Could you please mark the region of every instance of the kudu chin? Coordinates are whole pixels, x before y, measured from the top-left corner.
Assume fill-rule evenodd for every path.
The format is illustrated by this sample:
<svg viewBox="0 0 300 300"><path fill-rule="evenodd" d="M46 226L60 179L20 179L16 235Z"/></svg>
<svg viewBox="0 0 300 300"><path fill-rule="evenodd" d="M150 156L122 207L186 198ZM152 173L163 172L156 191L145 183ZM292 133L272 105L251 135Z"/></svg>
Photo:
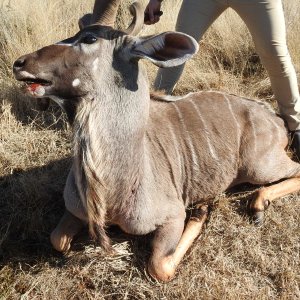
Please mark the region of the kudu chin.
<svg viewBox="0 0 300 300"><path fill-rule="evenodd" d="M138 61L144 58L161 67L175 66L183 63L198 51L198 44L194 39L183 33L167 32L155 36L136 37L143 24L143 9L137 2L132 6L133 22L125 32L112 29L117 10L120 1L96 1L93 13L82 18L80 22L81 29L75 36L22 57L15 62L13 68L16 79L25 82L28 91L33 97L53 99L65 110L74 129L74 153L73 164L68 177L64 193L66 212L51 235L51 242L57 251L67 251L73 238L83 226L88 225L91 235L106 249L110 249L110 242L105 229L108 224L116 224L130 234L143 235L154 231L153 250L148 267L150 275L165 282L173 278L177 266L200 231L207 215L207 207L216 195L239 183L267 184L285 179L279 183L260 189L251 203L251 210L258 223L262 221L264 209L275 199L300 189L300 165L289 158L285 151L288 140L283 120L259 102L219 92L199 92L176 98L159 96L150 97L146 73ZM199 212L185 224L186 210L190 206Z"/></svg>

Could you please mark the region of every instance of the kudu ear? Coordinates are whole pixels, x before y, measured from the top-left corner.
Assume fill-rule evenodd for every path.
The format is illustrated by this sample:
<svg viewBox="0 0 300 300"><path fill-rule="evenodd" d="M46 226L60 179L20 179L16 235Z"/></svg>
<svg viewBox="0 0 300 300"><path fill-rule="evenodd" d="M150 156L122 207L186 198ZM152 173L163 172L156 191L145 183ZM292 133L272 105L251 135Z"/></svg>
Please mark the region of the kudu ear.
<svg viewBox="0 0 300 300"><path fill-rule="evenodd" d="M166 32L164 33L146 38L138 38L133 46L130 51L131 56L137 58L146 58L159 67L164 68L177 66L182 64L193 56L198 50L199 46L195 39L190 36L183 33L175 32Z"/></svg>
<svg viewBox="0 0 300 300"><path fill-rule="evenodd" d="M90 13L88 14L86 14L78 20L78 25L80 29L81 30L90 25L91 25L92 14Z"/></svg>

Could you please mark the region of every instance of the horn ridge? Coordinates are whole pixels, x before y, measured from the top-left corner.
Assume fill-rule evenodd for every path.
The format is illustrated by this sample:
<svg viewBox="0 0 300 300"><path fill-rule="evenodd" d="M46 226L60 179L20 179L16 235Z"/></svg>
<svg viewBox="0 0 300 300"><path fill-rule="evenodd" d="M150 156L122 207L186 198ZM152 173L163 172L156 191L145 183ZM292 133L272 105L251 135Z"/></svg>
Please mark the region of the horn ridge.
<svg viewBox="0 0 300 300"><path fill-rule="evenodd" d="M91 22L93 24L97 24L101 25L114 27L114 21L115 23L117 13L121 0L95 0Z"/></svg>
<svg viewBox="0 0 300 300"><path fill-rule="evenodd" d="M137 35L141 30L143 26L144 22L144 18L143 7L141 3L136 1L130 7L130 12L133 17L132 23L129 26L125 31L127 34L132 35Z"/></svg>

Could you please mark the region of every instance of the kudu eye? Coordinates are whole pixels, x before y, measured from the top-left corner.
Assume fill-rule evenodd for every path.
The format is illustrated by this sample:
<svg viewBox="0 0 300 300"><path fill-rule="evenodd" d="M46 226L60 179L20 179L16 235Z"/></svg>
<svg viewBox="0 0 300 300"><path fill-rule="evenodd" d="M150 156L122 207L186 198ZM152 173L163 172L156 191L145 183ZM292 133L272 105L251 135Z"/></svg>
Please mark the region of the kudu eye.
<svg viewBox="0 0 300 300"><path fill-rule="evenodd" d="M87 34L89 35L85 35L82 39L81 38L79 42L81 43L88 44L92 44L96 42L97 40L97 38L93 35L91 34Z"/></svg>

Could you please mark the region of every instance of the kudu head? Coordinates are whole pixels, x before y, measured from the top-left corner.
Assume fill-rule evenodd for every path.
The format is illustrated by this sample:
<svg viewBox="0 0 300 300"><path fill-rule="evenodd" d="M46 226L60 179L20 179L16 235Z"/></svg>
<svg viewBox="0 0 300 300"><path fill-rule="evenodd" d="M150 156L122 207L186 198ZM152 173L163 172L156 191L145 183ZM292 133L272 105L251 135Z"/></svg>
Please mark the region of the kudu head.
<svg viewBox="0 0 300 300"><path fill-rule="evenodd" d="M95 0L93 14L86 15L78 21L81 29L77 34L56 44L45 47L35 52L23 56L16 60L13 66L14 74L17 80L22 81L26 84L28 93L37 98L51 98L59 104L67 113L70 120L75 117L77 103L82 97L95 98L94 92L97 85L97 90L101 89L107 94L114 84L121 88L131 89L146 88L137 85L137 63L139 59L146 58L159 67L166 67L175 66L183 63L197 51L198 45L194 39L182 33L168 32L153 36L141 38L135 36L142 28L144 17L142 6L136 1L131 7L131 12L134 17L132 23L126 31L113 30L113 26L120 0L107 1L101 0Z"/></svg>

